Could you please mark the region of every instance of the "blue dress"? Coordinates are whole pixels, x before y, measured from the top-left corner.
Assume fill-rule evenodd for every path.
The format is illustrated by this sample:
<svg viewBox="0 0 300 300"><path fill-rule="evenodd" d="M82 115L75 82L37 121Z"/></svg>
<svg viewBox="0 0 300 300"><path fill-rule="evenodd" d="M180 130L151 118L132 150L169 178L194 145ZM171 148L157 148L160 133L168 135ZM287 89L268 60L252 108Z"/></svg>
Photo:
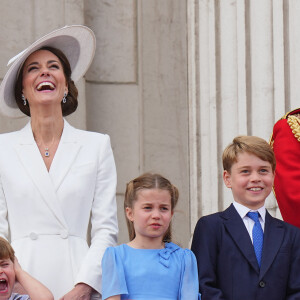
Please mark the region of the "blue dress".
<svg viewBox="0 0 300 300"><path fill-rule="evenodd" d="M197 267L195 256L190 250L181 248L173 243L166 243L164 249L135 249L125 244L115 247L111 247L107 248L102 260L102 296L103 300L115 295L121 295L121 300L126 299L143 300L147 299L156 300L195 300L200 299Z"/></svg>

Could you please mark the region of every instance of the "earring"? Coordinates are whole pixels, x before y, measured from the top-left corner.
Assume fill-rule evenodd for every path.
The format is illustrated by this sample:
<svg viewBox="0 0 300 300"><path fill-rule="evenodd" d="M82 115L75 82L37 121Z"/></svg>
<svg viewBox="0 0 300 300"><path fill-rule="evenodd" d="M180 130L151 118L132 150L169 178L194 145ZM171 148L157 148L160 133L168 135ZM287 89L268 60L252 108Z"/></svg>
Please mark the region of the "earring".
<svg viewBox="0 0 300 300"><path fill-rule="evenodd" d="M23 102L24 106L26 106L27 102L25 97L22 93L22 97L21 95Z"/></svg>
<svg viewBox="0 0 300 300"><path fill-rule="evenodd" d="M67 97L67 93L65 92L63 97L62 102L65 104L67 100L66 97Z"/></svg>

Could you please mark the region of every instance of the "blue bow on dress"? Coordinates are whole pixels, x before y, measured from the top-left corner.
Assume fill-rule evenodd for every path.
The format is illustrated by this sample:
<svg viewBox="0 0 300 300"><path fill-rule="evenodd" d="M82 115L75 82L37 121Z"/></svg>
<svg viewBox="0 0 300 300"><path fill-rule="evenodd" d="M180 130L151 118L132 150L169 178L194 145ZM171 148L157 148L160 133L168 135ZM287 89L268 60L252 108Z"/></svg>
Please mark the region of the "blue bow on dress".
<svg viewBox="0 0 300 300"><path fill-rule="evenodd" d="M166 243L165 246L165 248L160 250L159 253L160 259L159 257L159 262L164 266L168 268L169 268L170 263L170 259L169 259L172 253L176 251L181 248L177 245L172 243Z"/></svg>

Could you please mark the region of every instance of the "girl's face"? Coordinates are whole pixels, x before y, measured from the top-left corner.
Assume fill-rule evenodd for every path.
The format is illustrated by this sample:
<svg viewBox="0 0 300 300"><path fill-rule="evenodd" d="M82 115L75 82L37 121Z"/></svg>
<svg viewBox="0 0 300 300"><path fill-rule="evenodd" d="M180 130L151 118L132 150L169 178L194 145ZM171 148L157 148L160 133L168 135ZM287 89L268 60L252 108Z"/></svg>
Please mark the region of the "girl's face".
<svg viewBox="0 0 300 300"><path fill-rule="evenodd" d="M59 106L65 92L68 92L68 90L64 73L63 67L58 57L48 50L38 50L30 55L25 61L23 71L23 94L28 101L31 108L36 105L41 104L46 104L57 103Z"/></svg>
<svg viewBox="0 0 300 300"><path fill-rule="evenodd" d="M133 223L136 235L135 239L141 241L145 240L149 241L149 239L153 241L155 240L162 242L163 237L169 226L173 213L171 206L171 196L169 191L160 189L143 189L137 192L137 199L134 203L132 208L127 207L126 212L127 218Z"/></svg>

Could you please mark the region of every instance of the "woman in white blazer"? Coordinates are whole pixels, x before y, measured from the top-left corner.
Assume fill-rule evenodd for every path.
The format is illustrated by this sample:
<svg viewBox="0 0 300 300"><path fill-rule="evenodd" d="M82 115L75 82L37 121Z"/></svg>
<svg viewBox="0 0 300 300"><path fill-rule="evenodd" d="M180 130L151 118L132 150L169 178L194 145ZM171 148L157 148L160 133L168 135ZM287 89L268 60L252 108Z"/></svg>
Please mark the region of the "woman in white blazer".
<svg viewBox="0 0 300 300"><path fill-rule="evenodd" d="M0 87L0 112L11 117L19 117L21 112L31 116L30 122L20 131L0 135L0 234L10 240L22 268L46 285L54 295L55 299L100 299L101 283L101 260L106 247L116 245L118 231L115 195L116 189L116 173L113 155L108 135L84 131L73 128L63 117L75 111L77 107L77 90L73 81L77 81L86 72L94 55L95 39L93 32L85 26L75 25L59 29L41 38L15 57ZM87 237L89 227L92 245L88 246Z"/></svg>

